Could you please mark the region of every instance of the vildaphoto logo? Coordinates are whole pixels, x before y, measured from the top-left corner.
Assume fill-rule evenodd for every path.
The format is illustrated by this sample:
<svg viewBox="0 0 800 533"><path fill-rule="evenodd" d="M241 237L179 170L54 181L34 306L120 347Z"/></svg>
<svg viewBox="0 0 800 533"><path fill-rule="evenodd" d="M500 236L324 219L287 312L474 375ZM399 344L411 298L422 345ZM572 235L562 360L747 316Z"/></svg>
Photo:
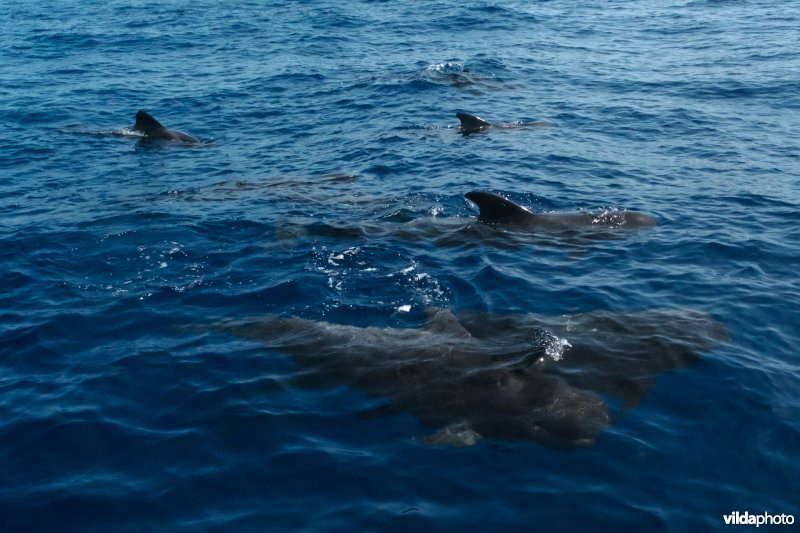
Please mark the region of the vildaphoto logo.
<svg viewBox="0 0 800 533"><path fill-rule="evenodd" d="M740 513L738 510L727 515L722 515L726 525L754 525L758 527L762 525L793 525L795 522L794 516L790 514L786 514L772 515L766 512L762 514L751 514L748 512Z"/></svg>

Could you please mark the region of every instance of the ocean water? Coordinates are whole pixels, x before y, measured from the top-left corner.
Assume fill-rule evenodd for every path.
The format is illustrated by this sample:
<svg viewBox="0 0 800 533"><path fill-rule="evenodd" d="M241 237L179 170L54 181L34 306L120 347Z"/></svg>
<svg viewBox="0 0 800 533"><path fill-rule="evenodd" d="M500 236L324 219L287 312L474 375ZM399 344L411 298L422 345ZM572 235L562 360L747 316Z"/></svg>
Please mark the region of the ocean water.
<svg viewBox="0 0 800 533"><path fill-rule="evenodd" d="M296 2L18 1L3 4L0 25L0 527L3 531L248 530L554 530L643 528L669 531L719 529L731 511L800 515L800 281L800 77L800 4L770 0L396 2L360 0ZM487 438L472 446L431 445L418 438L435 432L410 413L365 418L382 400L347 382L301 387L298 362L268 343L232 335L214 325L275 314L362 327L422 329L430 307L494 317L605 312L621 317L656 309L704 313L728 328L730 338L698 351L695 363L658 373L637 405L621 409L592 446L567 450L524 439ZM620 209L647 211L659 220L655 229L613 232L600 238L485 228L465 192L495 191L537 212ZM140 109L205 142L193 145L117 135ZM545 120L553 125L460 135L455 112L472 112L494 123Z"/></svg>

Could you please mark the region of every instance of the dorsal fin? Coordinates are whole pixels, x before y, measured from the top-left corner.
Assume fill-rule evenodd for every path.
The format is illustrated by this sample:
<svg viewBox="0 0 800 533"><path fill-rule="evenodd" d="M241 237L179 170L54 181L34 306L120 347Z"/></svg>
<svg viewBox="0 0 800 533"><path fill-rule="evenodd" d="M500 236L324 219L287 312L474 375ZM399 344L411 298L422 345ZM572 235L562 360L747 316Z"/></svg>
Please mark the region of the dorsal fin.
<svg viewBox="0 0 800 533"><path fill-rule="evenodd" d="M533 213L521 206L507 199L492 193L473 191L466 194L465 197L477 205L480 211L478 218L481 221L486 223L519 224L525 223L531 221L535 216Z"/></svg>
<svg viewBox="0 0 800 533"><path fill-rule="evenodd" d="M424 329L437 333L445 333L453 335L457 337L471 337L471 335L460 323L450 310L441 308L430 307L426 309L427 322Z"/></svg>
<svg viewBox="0 0 800 533"><path fill-rule="evenodd" d="M136 115L136 121L133 130L141 131L147 134L159 129L163 129L164 127L159 121L154 118L144 110L139 110Z"/></svg>
<svg viewBox="0 0 800 533"><path fill-rule="evenodd" d="M487 128L491 126L490 123L474 115L463 113L457 113L456 115L461 123L461 131L468 132L479 131Z"/></svg>

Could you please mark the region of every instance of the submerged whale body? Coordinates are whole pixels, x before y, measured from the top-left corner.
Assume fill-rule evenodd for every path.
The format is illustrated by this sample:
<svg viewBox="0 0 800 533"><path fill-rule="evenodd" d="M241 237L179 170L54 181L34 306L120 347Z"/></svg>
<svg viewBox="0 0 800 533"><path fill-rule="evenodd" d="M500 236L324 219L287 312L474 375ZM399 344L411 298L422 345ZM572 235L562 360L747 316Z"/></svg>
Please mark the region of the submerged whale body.
<svg viewBox="0 0 800 533"><path fill-rule="evenodd" d="M482 438L534 441L552 447L568 449L591 446L613 419L603 395L621 395L629 406L636 403L626 385L635 386L637 401L647 388L644 382L658 372L683 366L692 361L693 350L710 347L696 340L706 338L705 331L690 336L691 327L702 329L716 323L703 314L604 315L594 320L576 314L576 324L588 327L572 332L569 327L559 330L566 338L556 336L547 329L565 322L497 315L466 315L463 320L444 309L428 309L426 324L421 328L359 327L293 317L272 315L248 321L218 324L212 328L262 342L274 349L290 354L302 371L302 384L315 387L347 384L374 396L387 399L389 404L374 411L381 415L405 411L436 432L419 440L428 444L457 446L472 445ZM652 330L662 327L667 334L663 337L652 335ZM613 329L614 324L634 324L627 329ZM571 362L573 346L579 356Z"/></svg>
<svg viewBox="0 0 800 533"><path fill-rule="evenodd" d="M273 348L290 353L303 371L303 383L314 387L344 383L391 402L381 413L407 412L438 432L420 439L427 443L459 446L473 444L481 437L511 440L528 439L564 449L591 445L610 420L607 406L598 395L571 386L561 377L535 370L535 362L545 354L548 336L521 344L504 342L501 337L478 339L465 330L448 310L430 309L425 327L419 329L401 328L358 327L293 317L269 316L248 323L222 325L220 329L235 335L261 341Z"/></svg>
<svg viewBox="0 0 800 533"><path fill-rule="evenodd" d="M466 134L484 131L491 129L509 129L523 127L544 127L551 126L551 123L542 121L528 122L522 122L498 124L493 124L477 116L466 113L460 113L455 114L460 121L460 131Z"/></svg>
<svg viewBox="0 0 800 533"><path fill-rule="evenodd" d="M544 360L543 370L563 376L571 385L622 400L625 407L632 407L641 402L659 373L688 366L698 361L698 352L711 351L716 345L729 340L729 333L726 327L706 313L689 309L652 309L641 311L620 313L603 310L560 316L546 316L534 314L495 314L480 312L465 312L458 315L459 322L477 338L491 338L499 331L503 331L508 341L515 337L525 339L530 331L546 330L556 338L565 338L569 342L560 361Z"/></svg>
<svg viewBox="0 0 800 533"><path fill-rule="evenodd" d="M187 143L199 143L199 140L185 133L167 128L144 110L139 110L136 115L136 121L131 130L149 139L160 139L181 141Z"/></svg>
<svg viewBox="0 0 800 533"><path fill-rule="evenodd" d="M523 207L501 196L489 192L473 191L466 194L466 198L478 206L479 211L478 221L490 224L497 224L532 229L557 230L566 230L586 228L647 227L652 227L656 225L654 217L645 213L633 211L608 211L600 213L582 212L554 213L534 213Z"/></svg>

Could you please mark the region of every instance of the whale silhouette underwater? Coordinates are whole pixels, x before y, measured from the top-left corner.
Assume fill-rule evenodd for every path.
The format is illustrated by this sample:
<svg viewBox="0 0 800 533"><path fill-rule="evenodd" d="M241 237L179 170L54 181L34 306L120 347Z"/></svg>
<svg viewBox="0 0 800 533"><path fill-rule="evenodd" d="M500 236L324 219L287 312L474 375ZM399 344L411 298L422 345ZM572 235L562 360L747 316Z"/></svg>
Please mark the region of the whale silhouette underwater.
<svg viewBox="0 0 800 533"><path fill-rule="evenodd" d="M473 445L481 439L530 440L551 447L569 449L592 446L605 428L625 409L639 404L658 373L686 366L697 360L698 352L708 350L727 338L727 330L705 313L688 310L659 310L625 313L598 312L556 317L470 313L457 317L450 310L430 308L423 328L360 327L289 316L270 315L249 320L225 322L202 327L261 342L271 349L291 355L298 368L297 384L314 388L346 384L389 402L368 414L373 416L408 413L435 432L417 439L427 444L455 446ZM615 414L608 401L618 397L624 406Z"/></svg>

